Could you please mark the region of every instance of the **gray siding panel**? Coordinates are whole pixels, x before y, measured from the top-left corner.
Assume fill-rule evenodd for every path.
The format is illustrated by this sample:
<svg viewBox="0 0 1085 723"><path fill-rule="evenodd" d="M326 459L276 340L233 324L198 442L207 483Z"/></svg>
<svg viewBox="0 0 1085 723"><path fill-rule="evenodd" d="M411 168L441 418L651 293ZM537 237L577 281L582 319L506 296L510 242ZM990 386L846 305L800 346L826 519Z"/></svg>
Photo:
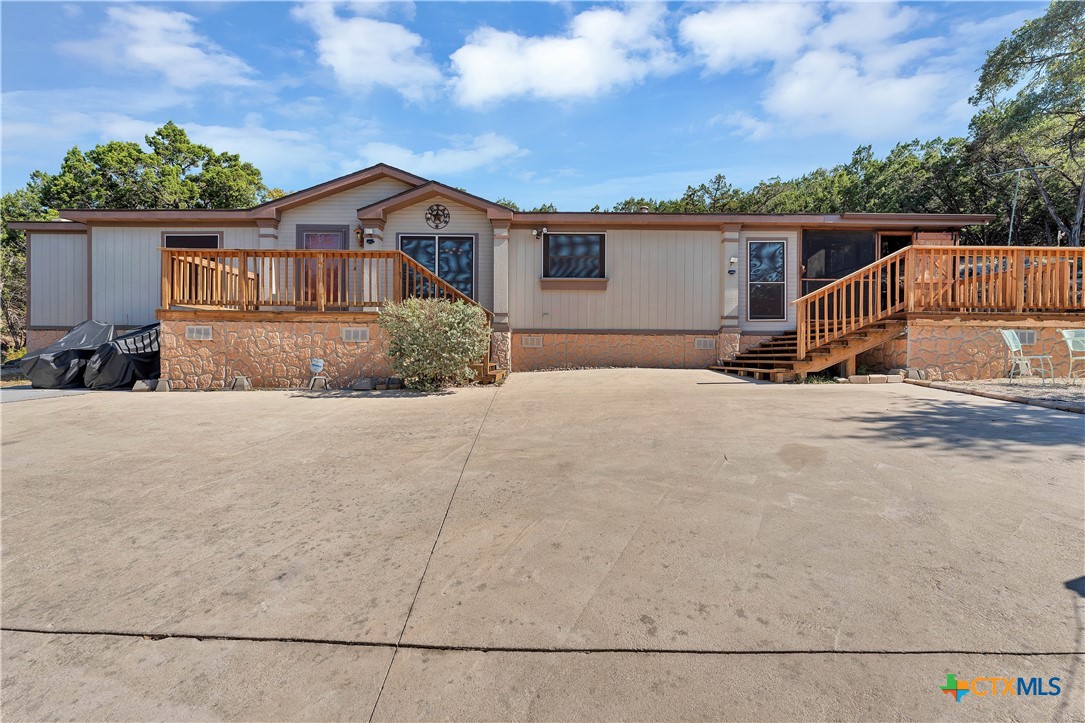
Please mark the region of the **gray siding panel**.
<svg viewBox="0 0 1085 723"><path fill-rule="evenodd" d="M567 329L694 330L715 330L719 327L720 232L713 230L611 230L606 233L606 274L609 280L605 291L543 290L539 282L542 275L542 241L534 238L528 229L513 229L510 240L510 325L515 329Z"/></svg>
<svg viewBox="0 0 1085 723"><path fill-rule="evenodd" d="M30 243L30 317L27 324L32 327L70 327L87 319L87 263L85 234L32 233Z"/></svg>
<svg viewBox="0 0 1085 723"><path fill-rule="evenodd" d="M366 184L283 212L279 225L277 249L296 249L296 226L316 224L347 225L352 229L359 224L357 210L381 200L400 193L410 188L408 184L389 178L381 178ZM351 248L357 248L352 235L349 241Z"/></svg>

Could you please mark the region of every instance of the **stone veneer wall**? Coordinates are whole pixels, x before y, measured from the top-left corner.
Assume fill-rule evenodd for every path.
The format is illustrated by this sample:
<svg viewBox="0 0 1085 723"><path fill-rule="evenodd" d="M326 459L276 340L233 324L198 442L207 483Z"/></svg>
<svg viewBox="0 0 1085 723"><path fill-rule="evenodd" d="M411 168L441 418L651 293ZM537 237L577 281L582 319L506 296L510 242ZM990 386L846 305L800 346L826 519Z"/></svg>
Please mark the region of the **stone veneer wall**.
<svg viewBox="0 0 1085 723"><path fill-rule="evenodd" d="M511 370L511 355L512 335L510 331L503 331L493 330L491 333L491 361L499 368Z"/></svg>
<svg viewBox="0 0 1085 723"><path fill-rule="evenodd" d="M246 321L163 321L161 337L162 378L170 380L173 389L205 389L224 388L238 373L247 376L256 388L295 388L307 386L310 378L309 363L310 358L322 358L332 388L347 388L355 378L367 376L389 376L393 373L384 352L384 340L378 323ZM340 333L342 327L368 327L370 342L344 342ZM190 325L212 326L212 338L209 342L185 339L185 328Z"/></svg>
<svg viewBox="0 0 1085 723"><path fill-rule="evenodd" d="M1081 323L1068 322L1055 324L1024 321L1008 321L997 324L962 321L950 324L936 321L914 320L909 322L906 338L899 338L859 356L858 363L873 369L906 368L917 369L925 373L927 379L946 381L1003 378L1007 375L1009 355L998 328L1032 329L1037 331L1036 344L1026 348L1026 354L1051 355L1056 376L1067 376L1069 369L1069 354L1067 345L1058 332L1059 328L1081 328Z"/></svg>
<svg viewBox="0 0 1085 723"><path fill-rule="evenodd" d="M65 335L68 330L56 329L28 329L26 347L28 351L34 351L46 347L55 342Z"/></svg>
<svg viewBox="0 0 1085 723"><path fill-rule="evenodd" d="M719 342L716 335L676 334L569 333L534 333L512 332L512 371L598 367L703 368L717 360L717 348L703 350L695 348L695 339L710 338ZM524 337L542 337L542 347L523 347Z"/></svg>

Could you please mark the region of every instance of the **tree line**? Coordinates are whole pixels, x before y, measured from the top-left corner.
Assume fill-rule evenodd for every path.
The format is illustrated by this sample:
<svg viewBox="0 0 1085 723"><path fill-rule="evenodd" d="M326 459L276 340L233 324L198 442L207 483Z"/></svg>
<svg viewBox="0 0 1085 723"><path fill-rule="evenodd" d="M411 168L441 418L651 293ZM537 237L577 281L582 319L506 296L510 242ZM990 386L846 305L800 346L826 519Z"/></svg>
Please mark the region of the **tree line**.
<svg viewBox="0 0 1085 723"><path fill-rule="evenodd" d="M971 103L976 109L967 137L916 139L898 144L882 158L875 155L870 145L859 146L847 162L790 179L769 178L746 190L735 186L721 173L672 199L630 197L614 205L611 210L698 213L832 213L857 212L989 213L997 217L991 225L966 229L963 243L989 245L1082 245L1085 203L1085 2L1053 2L1043 16L1026 22L987 54ZM265 186L260 170L235 154L221 153L191 141L183 129L170 121L139 143L111 141L83 153L77 146L67 152L57 174L33 171L25 187L0 197L0 305L2 309L0 340L5 350L24 346L26 322L26 247L24 233L8 228L8 221L56 219L58 208L245 208L285 194L281 189ZM1013 232L1009 229L1010 208L1020 179ZM549 202L530 211L557 211ZM499 199L498 203L520 210L512 200Z"/></svg>

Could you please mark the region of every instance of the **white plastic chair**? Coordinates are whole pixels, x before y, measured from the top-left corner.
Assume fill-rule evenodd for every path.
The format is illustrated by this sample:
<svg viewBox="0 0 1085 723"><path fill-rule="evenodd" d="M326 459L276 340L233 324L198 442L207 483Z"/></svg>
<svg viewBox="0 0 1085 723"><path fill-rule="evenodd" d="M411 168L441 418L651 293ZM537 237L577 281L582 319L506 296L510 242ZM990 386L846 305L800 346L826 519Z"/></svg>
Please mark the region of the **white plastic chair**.
<svg viewBox="0 0 1085 723"><path fill-rule="evenodd" d="M1068 376L1068 383L1076 383L1076 378L1085 378L1085 368L1081 369L1078 377L1075 377L1074 370L1074 365L1076 361L1085 365L1085 328L1081 329L1059 330L1068 347L1070 362L1070 366Z"/></svg>
<svg viewBox="0 0 1085 723"><path fill-rule="evenodd" d="M1019 377L1023 375L1034 376L1035 372L1039 371L1042 384L1046 384L1048 376L1054 381L1054 368L1051 355L1025 355L1020 340L1015 330L999 329L1001 334L1010 352L1010 361L1009 378Z"/></svg>

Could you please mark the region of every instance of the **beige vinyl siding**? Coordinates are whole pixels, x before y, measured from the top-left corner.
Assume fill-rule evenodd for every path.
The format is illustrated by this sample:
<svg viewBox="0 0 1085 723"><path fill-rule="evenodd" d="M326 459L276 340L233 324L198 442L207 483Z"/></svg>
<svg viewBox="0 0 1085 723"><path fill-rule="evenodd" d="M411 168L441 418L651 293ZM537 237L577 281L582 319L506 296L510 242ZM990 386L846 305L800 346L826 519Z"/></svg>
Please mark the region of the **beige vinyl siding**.
<svg viewBox="0 0 1085 723"><path fill-rule="evenodd" d="M93 227L91 244L93 281L92 314L98 320L124 326L135 326L153 322L161 296L161 256L159 251L163 233L223 233L223 248L258 248L258 231L256 227L156 227Z"/></svg>
<svg viewBox="0 0 1085 723"><path fill-rule="evenodd" d="M87 255L86 234L31 233L29 249L30 279L30 317L27 324L31 327L70 327L87 319Z"/></svg>
<svg viewBox="0 0 1085 723"><path fill-rule="evenodd" d="M757 332L775 332L796 329L796 310L793 301L798 298L799 261L798 238L800 232L796 229L783 231L741 231L738 249L738 258L739 295L738 302L739 326L742 331ZM785 293L785 311L787 316L785 320L757 321L748 321L748 261L747 252L749 240L785 240L785 268L786 272Z"/></svg>
<svg viewBox="0 0 1085 723"><path fill-rule="evenodd" d="M609 280L605 291L543 290L538 282L542 275L542 241L534 238L528 229L515 229L511 232L509 260L509 304L510 324L513 329L577 329L680 330L715 331L719 326L721 233L717 230L611 230L606 232L605 275Z"/></svg>
<svg viewBox="0 0 1085 723"><path fill-rule="evenodd" d="M412 188L407 183L388 178L380 178L363 185L306 204L283 212L279 223L277 249L293 249L297 247L296 230L298 225L324 224L346 226L353 230L359 222L356 210ZM358 249L352 234L347 242L350 248Z"/></svg>
<svg viewBox="0 0 1085 723"><path fill-rule="evenodd" d="M384 247L389 250L397 248L398 234L434 235L473 234L477 236L476 255L476 273L477 301L488 309L493 309L493 275L494 253L493 227L485 212L441 197L436 197L390 213L387 218L384 234ZM449 225L437 231L428 226L425 219L426 210L435 203L439 203L449 209L450 219Z"/></svg>

